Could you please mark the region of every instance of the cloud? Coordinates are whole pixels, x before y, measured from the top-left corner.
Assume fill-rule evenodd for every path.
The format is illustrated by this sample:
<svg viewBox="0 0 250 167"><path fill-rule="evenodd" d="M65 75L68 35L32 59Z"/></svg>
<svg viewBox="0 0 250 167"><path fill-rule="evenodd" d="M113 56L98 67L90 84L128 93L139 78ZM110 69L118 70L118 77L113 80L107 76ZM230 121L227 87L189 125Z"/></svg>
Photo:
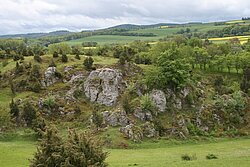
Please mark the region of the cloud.
<svg viewBox="0 0 250 167"><path fill-rule="evenodd" d="M205 22L210 21L233 19L238 19L245 16L250 16L250 0L194 0L190 1L182 0L7 0L9 1L0 0L0 34L2 34L36 32L47 32L61 29L65 29L73 31L102 28L125 23L142 24L149 24L163 22L180 22L201 21Z"/></svg>

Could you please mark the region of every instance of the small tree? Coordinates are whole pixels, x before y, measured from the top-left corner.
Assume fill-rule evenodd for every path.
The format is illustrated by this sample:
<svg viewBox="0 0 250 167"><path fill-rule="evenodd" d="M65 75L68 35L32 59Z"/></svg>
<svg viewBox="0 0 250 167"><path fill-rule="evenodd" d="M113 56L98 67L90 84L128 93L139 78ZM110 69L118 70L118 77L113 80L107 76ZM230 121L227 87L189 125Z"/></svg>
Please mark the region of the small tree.
<svg viewBox="0 0 250 167"><path fill-rule="evenodd" d="M69 134L68 139L64 145L64 152L63 157L64 161L61 166L68 166L89 167L105 167L108 165L104 162L108 154L105 152L103 152L101 142L96 139L89 133L83 133L77 134L76 131L72 130L73 131L69 131Z"/></svg>
<svg viewBox="0 0 250 167"><path fill-rule="evenodd" d="M92 70L92 66L94 61L92 57L87 57L84 61L84 63L83 64L86 70Z"/></svg>
<svg viewBox="0 0 250 167"><path fill-rule="evenodd" d="M40 55L36 54L34 57L34 60L40 63L42 62L42 59Z"/></svg>
<svg viewBox="0 0 250 167"><path fill-rule="evenodd" d="M58 58L59 56L58 52L56 51L54 51L53 56L53 58Z"/></svg>
<svg viewBox="0 0 250 167"><path fill-rule="evenodd" d="M81 59L79 54L76 54L75 57L76 59L80 60Z"/></svg>
<svg viewBox="0 0 250 167"><path fill-rule="evenodd" d="M56 65L53 59L52 59L49 65L49 67L56 67Z"/></svg>
<svg viewBox="0 0 250 167"><path fill-rule="evenodd" d="M20 111L18 105L14 102L13 98L9 106L10 107L10 111L11 119L16 121L14 122L18 124L19 124L19 119Z"/></svg>
<svg viewBox="0 0 250 167"><path fill-rule="evenodd" d="M68 63L68 58L66 54L62 54L62 62L66 63L67 61Z"/></svg>
<svg viewBox="0 0 250 167"><path fill-rule="evenodd" d="M101 127L103 122L103 118L98 112L94 110L92 113L92 120L94 124L95 124L97 128L100 128Z"/></svg>
<svg viewBox="0 0 250 167"><path fill-rule="evenodd" d="M108 154L102 150L101 143L97 140L90 134L85 132L86 133L77 134L74 130L69 131L68 139L65 142L58 134L57 129L53 128L47 128L39 145L38 150L34 157L31 161L30 167L35 167L39 166L48 167L104 167L108 165L104 162Z"/></svg>
<svg viewBox="0 0 250 167"><path fill-rule="evenodd" d="M62 154L61 156L62 150L62 146L63 142L61 137L58 134L58 133L57 129L53 128L47 128L39 145L33 159L31 161L30 167L35 167L39 166L48 167L57 167L61 166L62 160Z"/></svg>
<svg viewBox="0 0 250 167"><path fill-rule="evenodd" d="M35 121L36 117L36 111L32 104L27 101L24 105L22 116L28 127L32 127L31 126L33 122L34 119Z"/></svg>

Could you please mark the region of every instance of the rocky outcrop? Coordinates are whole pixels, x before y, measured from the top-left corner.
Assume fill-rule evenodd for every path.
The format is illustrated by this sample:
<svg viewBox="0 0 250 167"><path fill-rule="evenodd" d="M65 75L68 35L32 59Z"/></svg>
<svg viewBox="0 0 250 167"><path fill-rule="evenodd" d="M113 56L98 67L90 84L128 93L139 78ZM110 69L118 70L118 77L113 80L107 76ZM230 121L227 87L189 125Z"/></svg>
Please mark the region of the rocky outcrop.
<svg viewBox="0 0 250 167"><path fill-rule="evenodd" d="M149 112L143 112L141 108L136 108L133 114L134 116L142 121L152 121L153 119L153 117L151 113Z"/></svg>
<svg viewBox="0 0 250 167"><path fill-rule="evenodd" d="M122 75L118 70L114 69L107 68L103 68L91 72L84 84L84 89L85 95L91 100L89 101L95 102L106 105L106 106L110 106L114 105L117 101L117 99L122 90L124 90L125 86L125 83L123 82Z"/></svg>
<svg viewBox="0 0 250 167"><path fill-rule="evenodd" d="M166 109L166 100L165 93L163 91L159 90L153 90L150 94L151 99L160 112L164 112Z"/></svg>
<svg viewBox="0 0 250 167"><path fill-rule="evenodd" d="M120 130L121 133L124 134L125 137L132 140L132 141L136 142L140 142L143 138L143 133L141 128L137 126L133 125L135 124L131 124L124 127L121 127Z"/></svg>
<svg viewBox="0 0 250 167"><path fill-rule="evenodd" d="M151 138L159 136L158 135L158 133L155 129L153 124L149 122L146 122L146 123L142 125L142 127L143 135L148 138Z"/></svg>
<svg viewBox="0 0 250 167"><path fill-rule="evenodd" d="M116 126L125 126L129 124L130 124L131 121L130 120L127 116L125 111L118 109L117 110L113 112L107 111L106 111L102 113L103 115L104 120L105 124L115 127Z"/></svg>
<svg viewBox="0 0 250 167"><path fill-rule="evenodd" d="M69 82L67 83L74 85L79 83L79 82L84 80L84 75L82 74L78 74L76 75L72 75L72 76Z"/></svg>
<svg viewBox="0 0 250 167"><path fill-rule="evenodd" d="M42 86L47 87L51 85L52 85L57 82L59 78L56 76L56 67L49 67L45 72L44 74L44 78L41 82Z"/></svg>

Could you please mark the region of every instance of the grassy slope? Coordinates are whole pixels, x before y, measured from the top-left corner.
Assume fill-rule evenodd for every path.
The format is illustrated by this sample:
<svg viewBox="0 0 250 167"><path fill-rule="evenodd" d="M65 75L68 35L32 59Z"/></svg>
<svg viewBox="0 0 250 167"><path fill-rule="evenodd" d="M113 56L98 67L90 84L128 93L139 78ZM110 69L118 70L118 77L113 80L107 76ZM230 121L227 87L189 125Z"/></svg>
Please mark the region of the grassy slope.
<svg viewBox="0 0 250 167"><path fill-rule="evenodd" d="M205 167L219 166L224 167L233 167L237 166L244 167L248 167L250 162L250 139L233 139L211 143L198 143L200 144L189 143L177 145L173 143L171 144L163 141L159 143L153 143L147 142L141 145L142 148L125 150L119 149L112 149L108 150L110 154L107 161L111 167L118 167L133 166L137 163L137 166L154 167L168 166L175 167L183 166L200 167L200 166ZM15 141L11 142L0 142L0 161L1 167L21 167L28 166L29 162L28 159L30 159L35 151L35 143L30 141ZM181 155L186 154L196 154L198 160L187 162L181 160ZM215 160L206 160L205 156L211 153L217 155L219 159Z"/></svg>

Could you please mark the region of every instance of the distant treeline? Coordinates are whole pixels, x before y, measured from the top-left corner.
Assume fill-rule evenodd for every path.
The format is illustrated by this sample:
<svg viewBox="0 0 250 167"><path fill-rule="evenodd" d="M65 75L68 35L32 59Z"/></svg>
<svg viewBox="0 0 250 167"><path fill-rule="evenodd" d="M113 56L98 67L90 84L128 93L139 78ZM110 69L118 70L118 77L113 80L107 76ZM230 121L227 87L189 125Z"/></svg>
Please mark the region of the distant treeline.
<svg viewBox="0 0 250 167"><path fill-rule="evenodd" d="M234 25L232 26L226 27L220 30L217 29L213 30L209 30L206 35L207 38L216 37L225 37L232 36L245 35L249 35L250 33L250 25Z"/></svg>
<svg viewBox="0 0 250 167"><path fill-rule="evenodd" d="M242 20L250 20L250 17L243 17Z"/></svg>

